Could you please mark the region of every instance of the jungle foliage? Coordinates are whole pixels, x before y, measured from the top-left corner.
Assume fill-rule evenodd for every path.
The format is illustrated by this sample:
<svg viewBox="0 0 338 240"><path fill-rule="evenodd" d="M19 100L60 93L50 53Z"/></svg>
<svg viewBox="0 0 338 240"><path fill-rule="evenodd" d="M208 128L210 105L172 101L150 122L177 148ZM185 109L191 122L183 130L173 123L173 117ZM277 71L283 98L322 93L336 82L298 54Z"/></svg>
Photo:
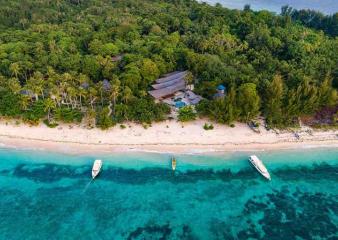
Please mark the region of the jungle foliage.
<svg viewBox="0 0 338 240"><path fill-rule="evenodd" d="M196 91L206 99L196 108L199 114L207 116L219 122L231 124L235 120L248 121L260 114L264 115L271 126L286 126L302 115L310 115L325 107L337 105L338 72L338 47L336 15L328 17L322 16L319 24L315 18L306 22L305 14L285 7L280 16L266 11L255 12L247 8L243 11L226 9L219 5L213 6L191 0L67 0L63 1L33 0L2 0L0 7L0 115L11 117L21 117L33 122L43 119L68 122L80 122L83 117L96 119L95 123L104 128L127 120L148 123L165 119L169 111L168 106L154 102L147 92L154 80L163 74L177 70L188 70L193 73ZM218 84L226 85L226 96L221 99L213 99Z"/></svg>

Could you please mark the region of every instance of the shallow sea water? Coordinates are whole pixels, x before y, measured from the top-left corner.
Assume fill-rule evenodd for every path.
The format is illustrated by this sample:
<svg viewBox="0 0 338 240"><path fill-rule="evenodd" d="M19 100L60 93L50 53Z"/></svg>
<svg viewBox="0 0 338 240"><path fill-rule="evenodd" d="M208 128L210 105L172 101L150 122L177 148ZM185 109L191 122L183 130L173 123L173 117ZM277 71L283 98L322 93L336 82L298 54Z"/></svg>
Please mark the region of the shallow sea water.
<svg viewBox="0 0 338 240"><path fill-rule="evenodd" d="M265 181L247 161L248 152L202 155L177 155L177 171L173 173L170 167L170 155L150 153L124 153L96 156L67 155L37 151L10 150L0 148L0 239L198 239L338 239L338 149L305 149L256 153L263 161L271 173L272 181ZM91 166L95 158L101 158L104 162L102 173L95 181L91 182Z"/></svg>

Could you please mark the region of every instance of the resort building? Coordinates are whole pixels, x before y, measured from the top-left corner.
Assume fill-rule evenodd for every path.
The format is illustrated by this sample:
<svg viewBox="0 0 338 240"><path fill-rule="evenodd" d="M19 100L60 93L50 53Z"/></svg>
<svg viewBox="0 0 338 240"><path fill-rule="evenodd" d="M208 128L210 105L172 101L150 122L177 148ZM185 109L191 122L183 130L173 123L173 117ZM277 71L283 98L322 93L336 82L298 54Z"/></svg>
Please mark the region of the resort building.
<svg viewBox="0 0 338 240"><path fill-rule="evenodd" d="M186 71L181 71L183 72L175 72L168 74L164 77L156 80L156 84L153 84L152 87L154 90L149 91L149 94L155 98L155 99L159 100L172 96L177 92L186 89L186 84L185 77L187 73Z"/></svg>
<svg viewBox="0 0 338 240"><path fill-rule="evenodd" d="M193 86L187 84L185 78L188 72L186 71L175 71L177 72L170 73L161 78L156 80L155 84L152 85L153 90L147 92L152 96L158 101L161 101L167 104L176 108L180 108L189 105L196 105L202 98L202 97L192 92Z"/></svg>

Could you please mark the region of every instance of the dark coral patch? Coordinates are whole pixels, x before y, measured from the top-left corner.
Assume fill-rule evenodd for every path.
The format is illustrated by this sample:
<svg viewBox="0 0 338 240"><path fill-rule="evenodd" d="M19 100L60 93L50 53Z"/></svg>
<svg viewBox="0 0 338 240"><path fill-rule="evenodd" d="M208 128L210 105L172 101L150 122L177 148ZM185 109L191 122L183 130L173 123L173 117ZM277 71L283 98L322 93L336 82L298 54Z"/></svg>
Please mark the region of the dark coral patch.
<svg viewBox="0 0 338 240"><path fill-rule="evenodd" d="M142 227L139 227L135 230L130 233L127 238L128 240L141 239L153 239L164 240L169 239L170 233L171 235L172 230L168 224L160 226L161 225L150 225Z"/></svg>

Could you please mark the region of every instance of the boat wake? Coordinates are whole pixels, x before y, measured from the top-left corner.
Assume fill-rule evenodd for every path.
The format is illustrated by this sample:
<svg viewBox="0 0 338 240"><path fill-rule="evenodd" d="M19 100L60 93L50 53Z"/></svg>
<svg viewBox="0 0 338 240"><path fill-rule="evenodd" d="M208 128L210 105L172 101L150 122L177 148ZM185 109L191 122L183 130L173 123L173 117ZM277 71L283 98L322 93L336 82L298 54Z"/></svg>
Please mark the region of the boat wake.
<svg viewBox="0 0 338 240"><path fill-rule="evenodd" d="M81 192L84 193L85 193L89 187L91 183L92 183L94 179L91 179L91 181L87 183L83 191Z"/></svg>

